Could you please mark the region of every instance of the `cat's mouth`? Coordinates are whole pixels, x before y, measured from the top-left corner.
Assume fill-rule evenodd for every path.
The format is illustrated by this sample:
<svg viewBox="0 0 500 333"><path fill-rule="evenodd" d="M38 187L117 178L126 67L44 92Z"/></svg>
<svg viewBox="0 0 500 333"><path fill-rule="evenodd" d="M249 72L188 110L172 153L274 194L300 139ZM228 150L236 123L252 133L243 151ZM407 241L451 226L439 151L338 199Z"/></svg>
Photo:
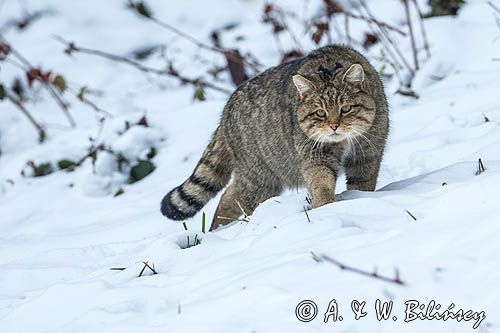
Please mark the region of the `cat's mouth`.
<svg viewBox="0 0 500 333"><path fill-rule="evenodd" d="M337 143L342 141L346 139L348 135L348 133L342 131L338 131L332 132L334 131L328 131L321 136L321 141L329 143Z"/></svg>
<svg viewBox="0 0 500 333"><path fill-rule="evenodd" d="M347 134L342 132L332 132L334 133L330 133L329 138L334 142L340 142L346 139L347 138Z"/></svg>

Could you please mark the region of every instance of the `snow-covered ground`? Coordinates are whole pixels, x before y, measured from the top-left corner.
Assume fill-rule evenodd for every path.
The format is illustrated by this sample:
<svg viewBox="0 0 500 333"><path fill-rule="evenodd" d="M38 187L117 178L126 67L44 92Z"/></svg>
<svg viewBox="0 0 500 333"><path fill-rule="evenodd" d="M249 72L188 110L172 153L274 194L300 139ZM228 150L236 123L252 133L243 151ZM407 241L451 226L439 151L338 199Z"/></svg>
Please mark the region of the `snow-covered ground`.
<svg viewBox="0 0 500 333"><path fill-rule="evenodd" d="M37 21L24 32L9 30L4 35L32 63L63 74L75 89L84 84L101 93L88 96L112 115L100 132L93 110L68 96L79 127L67 130L64 116L43 89L36 93L37 103L27 105L36 117L47 125L48 141L38 145L36 133L19 111L5 101L0 106L0 332L293 332L316 331L361 332L471 332L475 321L404 321L406 300L417 300L425 305L434 300L445 308L484 311L486 317L476 332L496 332L500 330L500 71L500 41L492 10L484 1L470 0L457 18L441 17L425 20L433 57L427 60L421 51L422 68L413 82L419 100L394 94L395 82L386 83L391 109L391 133L376 193L344 192L345 186L339 181L338 202L304 213L306 191L290 192L261 204L247 222L238 222L225 229L204 235L201 231L202 213L187 222L188 232L181 224L166 220L158 210L162 196L190 174L214 129L227 96L208 90L206 102L193 101L193 87L179 87L177 81L143 74L130 67L79 53L69 58L52 35L59 35L80 45L126 55L141 46L167 43L166 53L186 76L202 74L211 63L224 64L224 58L208 52L133 14L122 1L4 1L0 11L0 23L20 15L22 3L31 9L53 9L52 14ZM237 45L242 51L250 51L268 67L280 60L269 27L260 23L263 2L255 0L183 1L177 3L150 1L155 15L208 42L209 31L235 22L240 25L223 35L223 45ZM143 159L153 146L159 153L152 159L157 169L142 181L128 185L111 154L99 153L94 172L90 159L73 172L59 171L43 177L24 177L19 174L28 160L55 163L62 159L76 160L86 154L91 136L132 160ZM402 25L404 15L398 0L371 1L374 13L394 24ZM357 274L313 257L325 255L351 267L393 278L396 267L404 286ZM309 323L296 319L295 306L303 300L313 300L318 305L319 315ZM375 300L393 301L396 320L376 320ZM324 323L323 316L331 299L337 300L342 321ZM280 3L305 15L321 2L284 1ZM350 301L366 301L367 316L355 321ZM18 69L2 63L1 78L8 83ZM123 133L125 121L136 123L145 113L151 127L134 126ZM212 200L204 209L209 222L218 200ZM156 276L146 269L140 278L144 260L155 266ZM182 249L196 235L203 240L200 245ZM145 63L154 66L165 64L158 54ZM352 26L353 35L367 30L361 22ZM476 175L478 157L482 159L486 172ZM230 88L227 74L222 74L220 85ZM400 45L405 53L411 55L407 40ZM312 50L314 44L304 36L304 46ZM125 194L112 196L121 187ZM284 38L283 46L294 45Z"/></svg>

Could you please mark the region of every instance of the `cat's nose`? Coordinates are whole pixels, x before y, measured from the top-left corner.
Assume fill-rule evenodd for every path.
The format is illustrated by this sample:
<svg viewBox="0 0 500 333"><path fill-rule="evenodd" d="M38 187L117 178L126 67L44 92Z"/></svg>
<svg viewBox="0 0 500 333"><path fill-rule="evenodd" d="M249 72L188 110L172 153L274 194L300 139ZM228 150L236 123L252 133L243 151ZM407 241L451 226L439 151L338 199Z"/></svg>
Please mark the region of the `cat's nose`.
<svg viewBox="0 0 500 333"><path fill-rule="evenodd" d="M337 124L331 124L330 127L334 132L338 129L339 125Z"/></svg>

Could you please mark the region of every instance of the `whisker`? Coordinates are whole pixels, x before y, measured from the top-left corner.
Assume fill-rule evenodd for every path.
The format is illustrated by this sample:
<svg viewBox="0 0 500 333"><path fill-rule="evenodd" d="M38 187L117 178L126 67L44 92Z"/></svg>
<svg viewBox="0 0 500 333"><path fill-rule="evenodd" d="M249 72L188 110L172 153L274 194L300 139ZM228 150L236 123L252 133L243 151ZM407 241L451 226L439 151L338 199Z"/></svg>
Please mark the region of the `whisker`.
<svg viewBox="0 0 500 333"><path fill-rule="evenodd" d="M304 150L310 141L313 141L314 138L320 134L319 131L314 133L313 134L311 137L307 137L301 142L299 146L298 151L300 153Z"/></svg>
<svg viewBox="0 0 500 333"><path fill-rule="evenodd" d="M354 136L352 137L359 146L361 150L363 159L363 162L367 161L366 160L366 156L363 148L361 144L356 137L357 136Z"/></svg>
<svg viewBox="0 0 500 333"><path fill-rule="evenodd" d="M368 132L365 132L364 134L374 138L377 139L383 139L383 137L381 136L375 135ZM357 132L359 132L358 130Z"/></svg>
<svg viewBox="0 0 500 333"><path fill-rule="evenodd" d="M375 144L367 137L362 133L356 130L352 130L352 132L353 132L357 135L364 139L371 147L374 151L378 151L378 150Z"/></svg>
<svg viewBox="0 0 500 333"><path fill-rule="evenodd" d="M321 132L319 130L312 135L311 136L310 141L313 141L312 145L309 146L309 158L312 158L312 155L314 151L314 148L317 143L317 142L321 136Z"/></svg>
<svg viewBox="0 0 500 333"><path fill-rule="evenodd" d="M318 144L318 147L321 139L322 139L322 133L320 132L318 132L318 138L316 138L311 148L310 155L311 160L313 157L314 159L314 154Z"/></svg>

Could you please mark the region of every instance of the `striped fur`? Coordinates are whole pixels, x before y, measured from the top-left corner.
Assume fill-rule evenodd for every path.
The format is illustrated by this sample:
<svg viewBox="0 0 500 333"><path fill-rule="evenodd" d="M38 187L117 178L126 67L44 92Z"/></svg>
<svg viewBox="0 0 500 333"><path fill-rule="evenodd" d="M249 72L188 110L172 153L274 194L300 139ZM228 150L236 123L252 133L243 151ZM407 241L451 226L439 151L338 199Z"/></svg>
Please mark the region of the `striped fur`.
<svg viewBox="0 0 500 333"><path fill-rule="evenodd" d="M222 195L212 221L210 231L236 220L243 214L251 215L258 205L268 199L278 195L285 189L294 189L304 186L309 190L314 208L334 202L337 176L345 171L348 189L374 191L388 131L389 114L383 86L377 71L360 53L348 47L334 45L323 47L303 57L278 65L241 84L230 97L224 108L219 127L192 175L184 183L167 194L162 203L162 213L171 219L182 220L194 215L227 184L233 171L233 180Z"/></svg>
<svg viewBox="0 0 500 333"><path fill-rule="evenodd" d="M179 186L170 191L163 199L161 205L161 212L168 218L174 220L183 220L193 216L211 199L226 186L230 179L232 170L232 160L230 152L225 142L222 131L219 127L215 132L210 143L203 154L194 171L188 179Z"/></svg>

